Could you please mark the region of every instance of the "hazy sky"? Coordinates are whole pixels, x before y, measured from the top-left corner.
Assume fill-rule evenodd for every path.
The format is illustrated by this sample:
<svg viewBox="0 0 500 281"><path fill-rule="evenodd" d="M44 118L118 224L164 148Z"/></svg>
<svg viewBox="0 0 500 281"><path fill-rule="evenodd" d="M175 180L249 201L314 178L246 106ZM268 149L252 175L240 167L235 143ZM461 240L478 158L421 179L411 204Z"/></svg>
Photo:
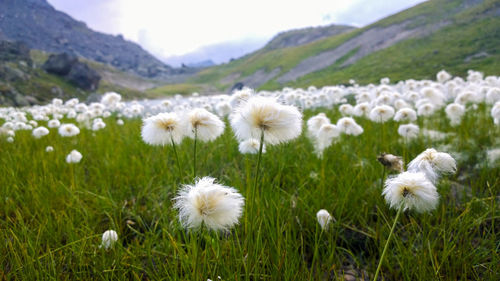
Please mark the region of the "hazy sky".
<svg viewBox="0 0 500 281"><path fill-rule="evenodd" d="M229 41L243 50L247 44L248 52L260 47L268 40L279 32L296 28L324 25L335 23L358 26L363 26L389 15L412 6L424 0L314 0L301 1L279 0L112 0L48 0L56 9L67 13L76 19L86 22L89 27L95 30L116 35L121 34L127 39L138 43L144 48L163 60L193 52L202 53L201 57L211 55L205 48L211 49Z"/></svg>

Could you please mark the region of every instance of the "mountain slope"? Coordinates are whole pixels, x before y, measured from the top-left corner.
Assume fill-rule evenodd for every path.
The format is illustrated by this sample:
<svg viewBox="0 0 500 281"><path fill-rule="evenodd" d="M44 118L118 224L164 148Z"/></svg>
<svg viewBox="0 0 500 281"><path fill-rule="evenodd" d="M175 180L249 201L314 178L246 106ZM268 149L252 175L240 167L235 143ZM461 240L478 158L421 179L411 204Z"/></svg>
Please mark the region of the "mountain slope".
<svg viewBox="0 0 500 281"><path fill-rule="evenodd" d="M53 53L68 52L95 61L108 64L118 69L149 78L163 79L182 74L187 71L175 69L163 63L134 43L126 40L121 36L114 36L96 32L88 28L85 23L77 21L66 14L56 10L45 0L1 0L0 5L0 34L7 39L25 42L31 49L37 49Z"/></svg>
<svg viewBox="0 0 500 281"><path fill-rule="evenodd" d="M456 74L464 74L468 67L491 73L500 71L498 48L500 41L499 31L500 1L454 0L437 0L423 3L399 13L388 17L368 26L299 46L274 49L264 48L233 62L204 70L188 81L194 84L203 84L208 83L216 86L221 90L231 89L234 84L240 82L246 85L262 89L274 89L289 85L303 87L313 84L319 86L335 83L347 83L349 78L355 78L364 83L373 82L385 76L395 79L424 78L432 78L437 71L444 68Z"/></svg>

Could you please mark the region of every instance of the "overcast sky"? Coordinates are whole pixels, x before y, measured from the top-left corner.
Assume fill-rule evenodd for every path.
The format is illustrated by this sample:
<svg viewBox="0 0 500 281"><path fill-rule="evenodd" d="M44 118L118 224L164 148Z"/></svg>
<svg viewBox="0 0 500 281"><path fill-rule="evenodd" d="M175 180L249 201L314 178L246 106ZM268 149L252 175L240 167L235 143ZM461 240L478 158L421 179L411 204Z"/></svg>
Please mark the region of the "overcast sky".
<svg viewBox="0 0 500 281"><path fill-rule="evenodd" d="M280 0L111 0L48 0L56 9L67 13L76 19L83 21L91 28L95 30L116 35L121 34L127 39L138 43L144 48L161 59L168 61L189 53L201 54L198 59L214 55L213 50L226 43L242 52L250 52L261 46L279 32L297 28L333 24L331 23L352 25L360 27L371 23L386 16L408 8L424 1L418 0L315 0L300 1ZM229 58L211 58L218 63Z"/></svg>

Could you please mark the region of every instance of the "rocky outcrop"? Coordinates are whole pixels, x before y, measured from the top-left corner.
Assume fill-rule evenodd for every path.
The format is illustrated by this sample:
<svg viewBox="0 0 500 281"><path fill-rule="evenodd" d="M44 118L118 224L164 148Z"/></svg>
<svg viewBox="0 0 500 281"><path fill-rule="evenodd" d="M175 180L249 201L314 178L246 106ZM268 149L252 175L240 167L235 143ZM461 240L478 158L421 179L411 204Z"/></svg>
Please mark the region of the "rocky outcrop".
<svg viewBox="0 0 500 281"><path fill-rule="evenodd" d="M42 68L49 73L61 76L68 80L72 84L84 90L88 90L93 91L97 89L99 82L101 78L99 74L94 70L84 63L79 61L77 57L66 53L61 53L63 54L50 55L47 61L43 64Z"/></svg>
<svg viewBox="0 0 500 281"><path fill-rule="evenodd" d="M108 64L118 69L144 77L162 79L177 75L179 71L163 63L136 44L126 40L121 35L113 36L94 31L88 28L85 23L75 20L66 14L56 10L45 0L1 0L0 5L0 33L9 40L26 42L28 47L54 53L70 53L80 57Z"/></svg>
<svg viewBox="0 0 500 281"><path fill-rule="evenodd" d="M4 40L5 41L0 41L0 61L6 62L7 61L23 61L31 66L32 62L30 55L30 50L28 46L22 42L12 42Z"/></svg>
<svg viewBox="0 0 500 281"><path fill-rule="evenodd" d="M331 25L327 26L317 27L312 27L300 29L292 30L280 33L273 38L264 48L268 50L298 46L306 44L329 37L337 35L354 30L355 27L343 25Z"/></svg>

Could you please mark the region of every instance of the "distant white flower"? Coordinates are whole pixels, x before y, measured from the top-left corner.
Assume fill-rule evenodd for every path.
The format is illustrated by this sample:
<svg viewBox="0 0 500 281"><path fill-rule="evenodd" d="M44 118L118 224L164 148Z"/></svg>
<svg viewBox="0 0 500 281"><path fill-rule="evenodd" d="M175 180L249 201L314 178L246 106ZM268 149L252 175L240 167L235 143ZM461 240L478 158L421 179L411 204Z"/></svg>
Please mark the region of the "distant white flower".
<svg viewBox="0 0 500 281"><path fill-rule="evenodd" d="M500 88L494 87L489 89L486 95L486 99L485 99L488 104L494 104L499 101L500 101Z"/></svg>
<svg viewBox="0 0 500 281"><path fill-rule="evenodd" d="M244 199L242 195L237 192L234 188L228 187L215 183L215 179L210 177L204 177L196 181L195 185L184 185L175 198L174 208L178 209L179 213L179 220L184 227L191 229L198 229L203 223L208 229L215 230L227 230L237 224L242 214L244 203Z"/></svg>
<svg viewBox="0 0 500 281"><path fill-rule="evenodd" d="M95 119L92 125L92 129L93 131L97 131L102 129L106 127L106 125L102 120L102 119L98 118L100 119Z"/></svg>
<svg viewBox="0 0 500 281"><path fill-rule="evenodd" d="M318 222L323 230L327 229L328 226L332 220L332 217L328 211L324 209L322 209L318 211L316 215L317 219Z"/></svg>
<svg viewBox="0 0 500 281"><path fill-rule="evenodd" d="M111 107L116 104L120 102L122 97L121 96L120 94L113 92L109 92L105 94L104 95L101 99L101 103L109 107Z"/></svg>
<svg viewBox="0 0 500 281"><path fill-rule="evenodd" d="M352 105L348 104L342 104L339 108L340 113L344 116L349 116L354 114L354 110Z"/></svg>
<svg viewBox="0 0 500 281"><path fill-rule="evenodd" d="M387 121L393 117L394 115L394 110L395 109L390 106L386 105L379 105L372 109L369 116L372 121L382 123Z"/></svg>
<svg viewBox="0 0 500 281"><path fill-rule="evenodd" d="M339 137L340 133L340 131L336 125L330 124L325 124L321 126L321 127L313 140L313 142L316 154L320 157L322 156L324 150L330 146L332 145L333 139Z"/></svg>
<svg viewBox="0 0 500 281"><path fill-rule="evenodd" d="M452 103L448 105L447 105L445 109L446 114L448 119L449 119L452 126L455 126L460 124L462 118L465 113L465 108L463 105L456 103Z"/></svg>
<svg viewBox="0 0 500 281"><path fill-rule="evenodd" d="M322 125L326 124L330 124L330 120L324 113L320 113L316 115L307 120L307 133L308 137L313 138L314 138L321 127Z"/></svg>
<svg viewBox="0 0 500 281"><path fill-rule="evenodd" d="M141 132L141 136L145 143L152 145L171 145L172 141L176 144L180 144L182 140L186 134L186 128L185 123L181 122L180 117L175 113L160 113L160 114L150 117L144 120Z"/></svg>
<svg viewBox="0 0 500 281"><path fill-rule="evenodd" d="M73 163L79 163L83 157L81 153L76 150L72 150L66 157L66 162L70 164Z"/></svg>
<svg viewBox="0 0 500 281"><path fill-rule="evenodd" d="M239 144L239 151L243 154L257 154L259 151L260 145L260 141L256 139L249 139L245 141L244 141ZM266 152L265 145L264 143L263 146L262 153L264 153Z"/></svg>
<svg viewBox="0 0 500 281"><path fill-rule="evenodd" d="M430 181L436 182L440 174L451 174L456 172L456 162L454 158L447 153L439 152L432 148L429 148L420 154L408 164L407 170L411 172L421 172L425 174Z"/></svg>
<svg viewBox="0 0 500 281"><path fill-rule="evenodd" d="M187 116L188 120L187 125L187 131L190 138L195 138L195 131L196 133L196 138L204 142L213 141L218 137L224 132L225 124L219 117L203 108L195 108L189 112Z"/></svg>
<svg viewBox="0 0 500 281"><path fill-rule="evenodd" d="M79 134L80 133L80 129L76 126L74 124L68 123L70 124L63 124L60 126L59 127L58 131L61 136L66 137L71 137Z"/></svg>
<svg viewBox="0 0 500 281"><path fill-rule="evenodd" d="M433 183L427 179L425 173L415 172L404 172L393 178L386 179L385 187L382 193L390 207L398 210L401 206L405 210L414 210L421 213L434 210L437 206L439 199L439 195Z"/></svg>
<svg viewBox="0 0 500 281"><path fill-rule="evenodd" d="M383 165L390 170L400 172L404 172L404 164L403 159L401 156L397 156L392 154L385 153L381 153L377 158L378 161Z"/></svg>
<svg viewBox="0 0 500 281"><path fill-rule="evenodd" d="M420 105L417 110L417 114L420 116L429 116L433 114L434 113L436 109L434 105L430 103L425 103L421 105Z"/></svg>
<svg viewBox="0 0 500 281"><path fill-rule="evenodd" d="M112 247L117 242L118 238L118 234L113 230L108 230L104 232L102 236L102 241L100 246L98 247L101 248L108 249Z"/></svg>
<svg viewBox="0 0 500 281"><path fill-rule="evenodd" d="M344 118L340 118L337 122L337 126L340 131L348 135L352 135L357 136L363 133L364 132L363 128L356 123L355 120L349 117L342 117Z"/></svg>
<svg viewBox="0 0 500 281"><path fill-rule="evenodd" d="M273 98L256 96L251 98L236 109L235 113L231 117L231 125L236 136L240 140L245 140L251 138L255 138L260 139L261 134L264 133L264 141L271 145L282 143L296 138L301 134L302 126L302 115L295 107L280 104Z"/></svg>
<svg viewBox="0 0 500 281"><path fill-rule="evenodd" d="M418 137L420 131L418 126L413 124L403 124L398 127L398 134L403 137L407 139L414 139Z"/></svg>
<svg viewBox="0 0 500 281"><path fill-rule="evenodd" d="M353 110L353 114L356 116L363 116L368 117L371 110L371 108L368 102L363 102L356 105Z"/></svg>
<svg viewBox="0 0 500 281"><path fill-rule="evenodd" d="M14 142L14 138L10 136L7 138L7 142L12 143Z"/></svg>
<svg viewBox="0 0 500 281"><path fill-rule="evenodd" d="M399 110L398 110L395 115L394 117L394 121L400 122L405 121L413 122L413 121L417 120L417 114L414 109L408 108L403 108Z"/></svg>
<svg viewBox="0 0 500 281"><path fill-rule="evenodd" d="M119 126L124 125L124 121L121 119L119 119L116 121L117 125L121 125Z"/></svg>
<svg viewBox="0 0 500 281"><path fill-rule="evenodd" d="M53 152L54 148L51 146L47 146L45 150L47 152Z"/></svg>
<svg viewBox="0 0 500 281"><path fill-rule="evenodd" d="M49 134L49 130L46 128L42 126L36 128L32 131L32 135L37 139L38 139Z"/></svg>
<svg viewBox="0 0 500 281"><path fill-rule="evenodd" d="M438 72L436 76L437 80L439 83L443 83L451 79L452 77L449 73L444 70L442 70Z"/></svg>
<svg viewBox="0 0 500 281"><path fill-rule="evenodd" d="M56 128L60 126L60 121L56 119L51 119L53 120L49 120L47 124L49 128Z"/></svg>

